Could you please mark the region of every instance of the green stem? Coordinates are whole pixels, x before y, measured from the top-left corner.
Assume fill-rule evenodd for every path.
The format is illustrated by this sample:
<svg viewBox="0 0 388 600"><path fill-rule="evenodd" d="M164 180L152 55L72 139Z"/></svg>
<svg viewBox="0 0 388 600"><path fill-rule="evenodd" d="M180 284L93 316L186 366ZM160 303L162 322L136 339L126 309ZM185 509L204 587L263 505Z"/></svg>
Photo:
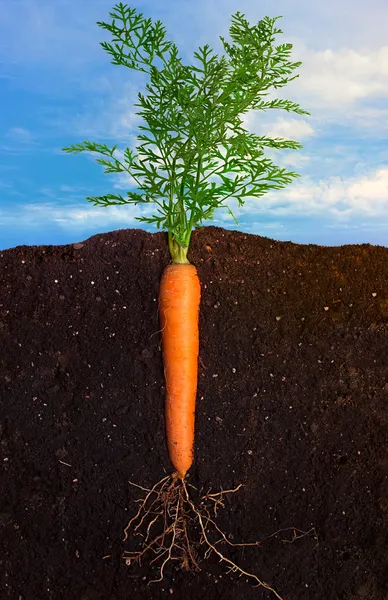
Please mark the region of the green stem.
<svg viewBox="0 0 388 600"><path fill-rule="evenodd" d="M184 247L179 244L173 237L173 235L169 230L168 235L168 241L170 253L172 259L172 263L177 264L190 264L189 260L187 259L187 255L191 232L188 236L187 245Z"/></svg>

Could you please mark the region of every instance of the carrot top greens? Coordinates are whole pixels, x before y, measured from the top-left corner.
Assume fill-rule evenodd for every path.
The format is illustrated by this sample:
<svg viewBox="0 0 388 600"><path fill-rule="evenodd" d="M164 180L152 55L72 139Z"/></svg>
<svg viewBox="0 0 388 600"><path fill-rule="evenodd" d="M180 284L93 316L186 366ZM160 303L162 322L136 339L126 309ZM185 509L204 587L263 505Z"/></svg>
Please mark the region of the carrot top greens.
<svg viewBox="0 0 388 600"><path fill-rule="evenodd" d="M67 153L93 152L103 156L96 161L104 167L104 173L127 172L137 184L139 190L127 192L125 197L119 194L87 197L94 205L155 204L155 214L135 218L168 232L169 246L173 262L187 263L187 252L193 228L201 226L203 221L212 218L215 210L224 207L238 223L226 201L234 197L242 207L245 197L259 197L272 189L281 189L300 175L278 167L264 155L265 148L297 149L303 146L295 141L256 135L243 128L241 116L251 110L282 109L302 115L310 115L296 103L282 99L265 100L269 89L282 87L300 75L289 76L302 62L289 62L292 44L274 45L275 35L283 32L274 25L278 18L265 17L254 26L250 26L244 15L238 12L233 15L229 31L233 45L220 36L226 55L219 57L207 44L194 53L196 65L184 65L173 42L166 40L166 30L160 21L154 22L121 2L113 7L111 23L97 22L99 26L112 34L112 43L100 42L101 46L113 57L112 63L149 74L150 83L145 86L148 94L138 93L140 111L136 113L144 119L145 125L138 126L142 133L136 138L141 142L134 151L128 148L118 156L117 146L109 147L105 144L86 141L62 149Z"/></svg>

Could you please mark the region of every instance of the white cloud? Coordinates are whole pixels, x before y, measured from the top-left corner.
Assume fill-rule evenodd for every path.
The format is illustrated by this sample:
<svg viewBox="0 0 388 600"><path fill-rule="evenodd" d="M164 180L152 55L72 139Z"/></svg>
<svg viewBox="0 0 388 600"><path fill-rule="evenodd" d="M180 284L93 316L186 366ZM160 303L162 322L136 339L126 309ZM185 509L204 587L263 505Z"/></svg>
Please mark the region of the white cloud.
<svg viewBox="0 0 388 600"><path fill-rule="evenodd" d="M11 127L6 133L4 137L7 143L0 146L0 152L12 154L17 154L28 153L32 151L32 149L38 146L38 142L34 140L33 134L25 128L19 127Z"/></svg>
<svg viewBox="0 0 388 600"><path fill-rule="evenodd" d="M388 212L388 167L378 170L373 178L369 177L364 177L348 186L347 193L350 201L354 207L358 207L363 211L372 214L383 212Z"/></svg>
<svg viewBox="0 0 388 600"><path fill-rule="evenodd" d="M85 227L94 229L97 226L105 226L108 224L121 224L132 225L136 223L135 217L140 215L140 211L133 207L121 207L113 206L105 208L92 206L89 208L70 208L67 212L56 209L52 209L51 217L53 221L65 227L75 228L80 227L85 228Z"/></svg>
<svg viewBox="0 0 388 600"><path fill-rule="evenodd" d="M388 165L387 167L367 176L349 178L337 177L330 177L326 180L314 181L308 178L298 180L283 190L269 193L259 198L247 198L243 207L239 208L235 201L230 202L230 207L238 220L244 216L262 212L272 215L283 216L302 215L306 217L315 215L330 216L338 222L343 222L352 217L388 217Z"/></svg>
<svg viewBox="0 0 388 600"><path fill-rule="evenodd" d="M33 140L31 132L24 128L20 127L12 127L7 133L7 138L8 138L16 142L23 143L33 143Z"/></svg>
<svg viewBox="0 0 388 600"><path fill-rule="evenodd" d="M209 2L205 0L198 0L195 4L195 8L202 18L203 23L201 29L206 43L214 38L216 32L227 36L231 15L238 10L246 15L249 22L254 24L265 15L272 17L279 15L284 15L276 24L285 31L285 38L291 42L295 39L305 39L309 45L316 47L327 47L328 43L334 48L344 45L353 45L355 39L359 45L369 44L373 46L384 44L386 40L386 23L388 19L388 4L383 0L369 0L366 11L365 0L325 0L325 2L306 2L306 0L279 0L275 3L271 0L262 0L258 2L254 0L239 0L237 7L235 0L219 0L215 2ZM181 5L185 3L180 2L175 13L176 21L179 25Z"/></svg>
<svg viewBox="0 0 388 600"><path fill-rule="evenodd" d="M22 228L26 226L47 227L51 223L59 225L65 229L76 232L81 229L93 230L97 227L110 227L124 226L128 227L141 225L134 217L149 216L155 212L155 206L149 205L142 207L130 205L102 207L96 207L87 203L83 207L78 203L57 205L49 201L44 201L22 205L15 210L0 211L0 226L16 226ZM66 199L58 198L58 200L66 201Z"/></svg>
<svg viewBox="0 0 388 600"><path fill-rule="evenodd" d="M308 122L304 120L280 118L274 123L272 127L270 126L266 134L270 137L280 137L288 139L293 139L297 140L314 135L314 131L312 127Z"/></svg>
<svg viewBox="0 0 388 600"><path fill-rule="evenodd" d="M129 191L131 189L135 187L138 187L137 184L136 180L127 173L121 173L117 175L116 180L114 184L114 188L120 190L125 190Z"/></svg>
<svg viewBox="0 0 388 600"><path fill-rule="evenodd" d="M354 138L359 138L367 134L371 141L375 138L386 138L388 134L388 109L383 106L379 107L372 107L364 106L360 108L353 107L351 111L346 111L342 117L342 123L346 124L353 132ZM373 97L369 100L373 103ZM365 136L364 138L364 146L365 144Z"/></svg>
<svg viewBox="0 0 388 600"><path fill-rule="evenodd" d="M139 125L144 124L142 118L136 114L140 109L134 106L137 100L137 91L130 84L117 81L113 78L108 88L104 92L92 97L90 102L81 110L77 110L72 113L67 110L59 110L53 115L47 115L46 120L48 126L62 136L65 134L70 144L81 140L102 141L109 145L120 144L134 148L139 131L137 131Z"/></svg>
<svg viewBox="0 0 388 600"><path fill-rule="evenodd" d="M270 111L270 114L263 115L263 112L250 110L242 118L242 126L257 135L265 135L269 137L279 137L287 139L293 139L297 141L301 138L309 137L315 134L314 130L310 123L301 118L289 118L283 117L277 118L273 123L270 117L275 115L275 111Z"/></svg>
<svg viewBox="0 0 388 600"><path fill-rule="evenodd" d="M273 230L273 235L280 237L284 234L284 224L279 220L290 216L307 218L324 217L332 227L345 229L351 226L355 219L360 221L360 230L367 231L362 223L362 219L369 219L369 227L373 229L373 220L377 225L388 221L388 166L373 173L354 178L332 177L326 180L316 181L307 178L302 181L298 181L283 190L269 193L260 198L247 198L244 206L239 208L234 200L227 202L238 221L248 217L250 222L254 223L254 216L275 219L265 225L265 229ZM103 208L90 205L80 206L79 202L60 204L47 200L23 205L12 210L0 211L0 225L11 227L47 227L50 223L58 225L77 236L77 232L95 231L101 228L135 227L141 224L134 218L143 215L151 216L157 208L151 204L143 207L130 205ZM233 226L234 220L225 207L215 212L215 223L227 226ZM56 197L57 202L68 202L68 198ZM51 196L52 189L45 191L46 198ZM287 232L288 237L292 239L292 234ZM249 230L249 222L245 229Z"/></svg>
<svg viewBox="0 0 388 600"><path fill-rule="evenodd" d="M334 50L329 48L322 51L315 51L301 43L297 43L294 47L294 58L303 62L299 70L299 78L290 83L287 89L296 93L299 98L303 98L303 107L310 111L311 104L316 108L331 110L344 110L348 107L353 107L357 101L379 97L388 97L388 46L383 46L377 49L366 48L362 49L347 47Z"/></svg>
<svg viewBox="0 0 388 600"><path fill-rule="evenodd" d="M59 190L62 192L69 193L79 193L87 191L89 191L89 188L85 186L71 186L64 184L59 186Z"/></svg>
<svg viewBox="0 0 388 600"><path fill-rule="evenodd" d="M312 158L311 156L304 155L299 152L296 154L292 154L290 153L286 155L279 155L274 162L279 166L296 167L301 168L302 163L310 163Z"/></svg>

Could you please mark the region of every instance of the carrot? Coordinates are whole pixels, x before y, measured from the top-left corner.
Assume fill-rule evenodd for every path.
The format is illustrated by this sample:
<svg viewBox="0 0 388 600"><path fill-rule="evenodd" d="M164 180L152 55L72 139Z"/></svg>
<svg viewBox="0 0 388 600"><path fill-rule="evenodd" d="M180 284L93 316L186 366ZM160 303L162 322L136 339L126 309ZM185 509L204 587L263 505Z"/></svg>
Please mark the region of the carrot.
<svg viewBox="0 0 388 600"><path fill-rule="evenodd" d="M114 44L101 41L101 46L113 57L112 63L147 73L153 86L147 85L148 96L138 93L140 111L135 114L144 119L136 152L128 147L122 152L106 144L86 141L62 149L68 153L92 152L101 156L96 161L103 166L106 173L126 173L138 187L137 191L128 191L125 197L118 193L86 197L92 204L107 207L117 205L156 205L154 214L143 214L134 218L168 232L169 249L172 261L163 274L159 298L166 391L165 414L168 452L179 479L183 480L193 461L195 406L197 385L198 329L200 287L196 268L186 259L192 231L206 220L211 219L216 209L225 208L238 223L226 201L232 197L242 207L246 197L260 197L266 192L284 187L299 175L278 167L263 156L265 148L296 149L302 146L297 142L253 134L242 128L240 116L249 110L279 108L302 115L310 114L293 101L272 99L265 102L266 89L286 84L288 75L302 63L289 61L291 43L273 47L274 35L283 32L275 27L277 18L266 17L253 28L239 11L234 15L230 33L236 45L232 46L220 37L227 55L220 58L206 45L193 54L202 67L182 65L176 45L166 39L166 30L159 21L154 23L120 1L110 14L113 19L111 24L98 22L99 26L112 33ZM161 67L154 64L156 56L163 62Z"/></svg>
<svg viewBox="0 0 388 600"><path fill-rule="evenodd" d="M162 276L159 295L159 307L166 388L165 411L167 444L170 459L179 477L183 480L193 461L194 449L194 433L198 364L199 342L199 310L201 289L196 267L191 264L173 264L166 266Z"/></svg>
<svg viewBox="0 0 388 600"><path fill-rule="evenodd" d="M242 569L221 553L218 542L232 544L214 521L225 494L234 493L240 488L203 496L198 509L190 498L186 476L193 462L195 413L198 369L200 284L196 268L187 258L192 231L213 217L215 210L226 208L230 216L238 223L228 203L231 198L241 207L247 197L259 198L268 191L283 188L299 175L280 167L264 156L265 149L297 149L303 147L296 141L257 135L244 129L241 116L253 110L282 109L302 115L310 114L292 101L276 98L266 99L269 89L283 86L298 76L288 77L302 63L289 61L292 44L273 45L276 33L284 33L274 25L278 18L265 17L254 26L250 26L244 15L237 11L229 31L233 44L220 37L226 54L220 57L207 44L195 51L196 65L184 65L174 42L166 40L166 30L160 21L154 21L119 1L110 13L112 23L97 22L99 26L112 33L112 43L105 41L100 44L113 59L111 63L148 74L152 85L146 84L147 96L139 92L136 115L143 118L137 147L121 151L104 143L85 141L62 149L68 153L95 152L106 173L125 173L137 188L123 194L115 193L86 197L91 204L106 207L118 205L146 206L135 219L167 232L171 261L162 274L158 299L166 387L165 412L167 447L175 472L149 489L130 483L148 493L125 530L125 539L131 527L137 533L144 527L144 550L125 553L126 561L139 560L150 551L160 560L160 582L167 562L178 558L185 567L199 569L186 521L195 522L201 530L201 542L206 548L205 557L214 552L233 572L253 578L262 586L280 596L266 584ZM215 536L222 535L214 544L206 532L213 526ZM153 532L157 523L164 529L162 533ZM153 215L148 212L152 202L156 206Z"/></svg>

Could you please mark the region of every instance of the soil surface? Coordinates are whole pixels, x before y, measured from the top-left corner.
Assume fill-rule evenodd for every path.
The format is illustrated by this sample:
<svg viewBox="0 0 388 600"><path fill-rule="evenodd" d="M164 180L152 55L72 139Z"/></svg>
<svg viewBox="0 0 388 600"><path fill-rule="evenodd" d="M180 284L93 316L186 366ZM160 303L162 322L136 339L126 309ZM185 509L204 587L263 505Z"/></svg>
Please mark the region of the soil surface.
<svg viewBox="0 0 388 600"><path fill-rule="evenodd" d="M193 485L216 491L244 484L219 513L219 525L235 542L263 540L278 530L287 529L255 547L224 548L228 556L275 588L285 600L388 600L388 248L366 244L329 247L283 242L211 226L194 231L189 259L198 267L202 288L195 462L188 479ZM129 479L149 488L171 470L164 438L164 382L156 297L162 272L169 261L166 234L120 229L65 246L22 246L0 252L0 540L0 598L16 600L115 600L134 599L213 600L272 600L274 595L226 570L214 555L202 561L200 573L187 572L174 563L166 568L163 582L147 585L155 574L154 565L126 566L120 554L129 547L122 543L123 530L137 506L138 491L128 484ZM292 527L311 533L292 542Z"/></svg>

